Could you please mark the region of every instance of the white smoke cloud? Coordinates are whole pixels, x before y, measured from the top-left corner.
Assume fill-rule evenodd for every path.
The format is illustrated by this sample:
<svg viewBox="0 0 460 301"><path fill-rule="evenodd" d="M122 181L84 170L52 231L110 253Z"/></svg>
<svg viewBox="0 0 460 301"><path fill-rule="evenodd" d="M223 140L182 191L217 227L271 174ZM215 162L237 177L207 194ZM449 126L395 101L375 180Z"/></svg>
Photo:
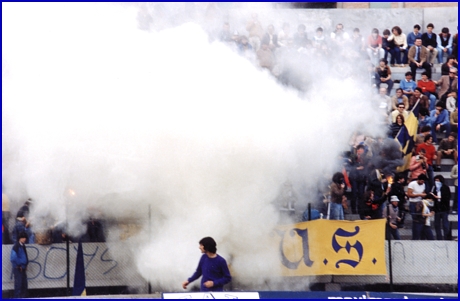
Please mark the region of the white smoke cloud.
<svg viewBox="0 0 460 301"><path fill-rule="evenodd" d="M105 218L122 222L136 220L144 225L138 235L129 241L138 272L160 290L180 290L180 283L193 273L199 258L198 241L205 236L213 236L218 244L218 252L231 261L233 272L256 284L277 273L277 248L272 248L268 234L278 221L278 213L273 203L287 178L300 190L304 198L314 191L321 175L334 171L337 154L346 149L350 134L365 125L369 132L378 132L377 122L372 116L376 109L362 83L349 78L337 78L323 75L316 62L311 62L310 73L318 72L318 78L312 77L311 89L302 100L296 91L280 86L271 75L260 70L219 42L210 42L205 32L196 24L189 22L159 31L138 30L136 7L131 5L82 3L3 3L3 70L2 157L4 190L18 206L25 196L33 197L35 221L46 216L55 221L68 219L74 235L84 231L82 223L89 215L98 212ZM108 241L115 247L126 247L126 243L118 243L119 229L110 229ZM149 205L152 213L152 229L148 228ZM305 207L308 199L299 202Z"/></svg>

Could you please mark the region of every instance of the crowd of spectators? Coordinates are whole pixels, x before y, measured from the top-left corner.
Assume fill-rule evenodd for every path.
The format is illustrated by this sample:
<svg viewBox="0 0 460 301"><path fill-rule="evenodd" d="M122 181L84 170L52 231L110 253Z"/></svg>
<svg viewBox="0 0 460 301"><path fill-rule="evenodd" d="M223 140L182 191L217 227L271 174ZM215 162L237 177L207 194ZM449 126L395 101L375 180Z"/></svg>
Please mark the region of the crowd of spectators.
<svg viewBox="0 0 460 301"><path fill-rule="evenodd" d="M384 30L381 37L379 29L374 28L366 38L361 34L359 28L355 28L351 34L344 30L344 24L337 24L335 30L327 35L321 27L317 28L313 37L307 38L305 25L299 24L296 32L291 33L289 22L277 33L273 25L263 26L258 19L257 14L253 14L246 27L248 37L237 32L231 34L229 23L225 24L220 39L261 68L265 69L283 83L289 83L284 61L289 55L304 55L311 59L327 60L332 54L340 53L340 49L346 48L349 53L344 59L366 61L371 79L369 84L377 92L375 99L381 110L383 123L387 128L387 138L395 139L402 130L412 111L418 123L417 140L409 167L398 174L395 167L389 172L377 167L374 162L385 137L365 137L360 144L354 145L344 158L344 170L334 174L330 183L330 192L325 199L328 204L327 216L332 219L344 219L344 211L357 214L363 219L388 218L387 234L399 239L398 227L403 227L406 212L413 216L413 239L433 239L430 226L430 217L435 216L436 239L447 239L447 213L457 211L456 201L451 209L449 203L451 199L450 190L440 189L439 183L445 181L442 177L434 176L434 172L440 170L441 158L452 158L457 166L458 98L457 62L458 54L458 34L451 34L448 28L442 28L439 34L434 33L434 25L430 22L422 34L419 24L414 25L413 31L406 35L398 25ZM393 67L409 67L404 79L396 81L392 78ZM433 68L436 62L441 65L441 79L432 81ZM423 191L423 197L417 196L409 186L408 193L404 192L404 186L418 184L417 189ZM440 142L437 138L440 132L447 137ZM424 69L417 81L417 69ZM393 87L397 82L400 86L393 92ZM390 185L389 179L394 180Z"/></svg>
<svg viewBox="0 0 460 301"><path fill-rule="evenodd" d="M21 233L26 233L26 244L39 244L46 245L54 243L62 243L68 240L72 242L77 242L80 240L83 242L105 242L104 221L90 217L85 223L86 231L82 235L74 236L68 234L66 230L66 222L60 221L47 227L42 226L44 221L50 221L46 217L43 220L34 222L30 212L33 211L33 205L34 201L31 198L27 199L23 206L17 211L14 222L10 222L11 216L9 199L5 193L2 193L2 244L13 244L17 242Z"/></svg>

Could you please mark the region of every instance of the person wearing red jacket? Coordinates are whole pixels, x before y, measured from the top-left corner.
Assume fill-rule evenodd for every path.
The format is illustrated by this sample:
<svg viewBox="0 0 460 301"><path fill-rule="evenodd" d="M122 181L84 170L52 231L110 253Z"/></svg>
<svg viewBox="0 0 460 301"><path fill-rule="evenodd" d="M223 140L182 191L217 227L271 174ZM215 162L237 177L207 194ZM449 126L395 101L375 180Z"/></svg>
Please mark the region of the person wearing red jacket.
<svg viewBox="0 0 460 301"><path fill-rule="evenodd" d="M417 82L417 87L419 87L422 89L422 93L427 96L430 100L430 111L434 110L437 97L436 92L436 83L430 79L429 79L426 71L422 73L421 78L422 79Z"/></svg>

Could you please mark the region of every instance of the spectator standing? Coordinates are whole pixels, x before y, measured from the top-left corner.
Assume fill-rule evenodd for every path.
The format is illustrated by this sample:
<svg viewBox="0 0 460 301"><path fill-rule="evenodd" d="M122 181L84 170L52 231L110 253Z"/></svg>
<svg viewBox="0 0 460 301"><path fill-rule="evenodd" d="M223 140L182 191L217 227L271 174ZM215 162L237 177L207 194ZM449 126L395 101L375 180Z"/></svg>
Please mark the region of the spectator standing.
<svg viewBox="0 0 460 301"><path fill-rule="evenodd" d="M27 268L29 262L27 252L25 245L27 240L27 235L24 231L18 234L18 240L14 244L10 256L10 260L12 264L12 268L14 277L14 298L26 298L28 294L27 290L28 290L27 276L26 272Z"/></svg>
<svg viewBox="0 0 460 301"><path fill-rule="evenodd" d="M454 178L454 188L455 186L454 197L453 201L452 212L453 214L457 214L458 208L458 164L456 164L452 167L451 172L451 174L450 175L453 180Z"/></svg>
<svg viewBox="0 0 460 301"><path fill-rule="evenodd" d="M426 150L425 151L426 160L427 168L426 166L428 180L424 181L426 185L426 189L429 193L433 184L434 179L432 178L434 177L433 172L433 165L437 157L436 152L436 150L432 142L433 142L433 138L431 134L427 134L424 139L424 143L417 146L417 150L416 150L419 154L422 149Z"/></svg>
<svg viewBox="0 0 460 301"><path fill-rule="evenodd" d="M387 41L393 41L394 47L390 51L392 56L390 65L394 67L395 62L399 67L404 67L404 64L407 64L408 58L408 48L406 36L402 31L399 26L394 26L392 29L392 34L388 37ZM403 54L403 58L401 60L401 53Z"/></svg>
<svg viewBox="0 0 460 301"><path fill-rule="evenodd" d="M395 240L400 240L400 235L399 233L397 224L401 221L399 208L398 203L399 205L399 200L397 196L391 196L390 201L390 203L386 202L384 205L383 212L383 219L384 217L387 221L386 234L386 239L389 240L390 238L390 234L392 235Z"/></svg>
<svg viewBox="0 0 460 301"><path fill-rule="evenodd" d="M362 210L360 210L360 219L365 220L378 219L378 216L379 204L375 201L374 196L374 191L372 190L368 190L364 193L363 198L364 202L363 200Z"/></svg>
<svg viewBox="0 0 460 301"><path fill-rule="evenodd" d="M33 238L29 223L24 216L24 212L22 211L18 211L16 219L16 223L12 231L12 237L13 243L17 243L18 239L20 233L25 233L27 234L27 238L26 243L33 243Z"/></svg>
<svg viewBox="0 0 460 301"><path fill-rule="evenodd" d="M427 26L427 32L423 33L422 36L422 44L427 48L428 52L428 59L427 57L428 63L432 66L433 66L435 58L437 57L438 51L437 49L438 45L437 41L438 39L437 34L433 33L434 25L430 22Z"/></svg>
<svg viewBox="0 0 460 301"><path fill-rule="evenodd" d="M210 237L202 238L199 243L199 249L203 254L200 260L197 268L194 274L181 284L185 290L190 283L202 276L201 283L201 291L223 291L223 286L231 281L231 277L226 260L216 253L217 249L215 240Z"/></svg>
<svg viewBox="0 0 460 301"><path fill-rule="evenodd" d="M364 197L363 199L366 184L367 170L368 162L369 160L365 153L365 146L361 144L356 146L355 154L352 156L350 166L350 179L352 191L351 204L352 213L355 214L357 207L359 214L364 205Z"/></svg>
<svg viewBox="0 0 460 301"><path fill-rule="evenodd" d="M452 46L453 38L451 34L450 35L449 30L447 27L443 27L445 28L442 28L441 33L439 34L437 43L438 45L437 52L438 50L438 60L439 64L443 63L443 54L452 55Z"/></svg>
<svg viewBox="0 0 460 301"><path fill-rule="evenodd" d="M345 188L345 183L343 173L338 172L333 175L332 182L330 186L331 196L331 201L329 204L330 208L330 212L329 219L334 220L344 220L344 209L342 204L346 203Z"/></svg>
<svg viewBox="0 0 460 301"><path fill-rule="evenodd" d="M428 49L422 45L422 39L417 38L414 45L409 49L408 56L409 65L411 70L413 80L416 81L416 69L420 68L424 68L427 72L428 78L431 78L431 65L427 62L428 58Z"/></svg>
<svg viewBox="0 0 460 301"><path fill-rule="evenodd" d="M422 198L426 197L425 188L425 184L426 176L422 174L417 177L417 180L410 182L408 186L407 195L409 198L409 210L412 217L413 224L412 225L412 240L420 239L420 235L422 228L424 224L424 219L422 215L423 207Z"/></svg>
<svg viewBox="0 0 460 301"><path fill-rule="evenodd" d="M435 184L432 189L428 197L433 200L434 204L435 218L435 222L436 240L448 240L448 234L450 229L449 224L448 217L450 206L451 193L449 187L443 183L445 182L443 175L436 175L434 178Z"/></svg>
<svg viewBox="0 0 460 301"><path fill-rule="evenodd" d="M414 181L418 179L418 176L422 174L426 176L427 172L427 167L426 152L423 148L418 151L414 150L414 154L411 158L409 167L410 173L410 182Z"/></svg>
<svg viewBox="0 0 460 301"><path fill-rule="evenodd" d="M9 223L11 215L9 204L9 200L8 196L4 193L2 193L2 244L12 244L9 229Z"/></svg>

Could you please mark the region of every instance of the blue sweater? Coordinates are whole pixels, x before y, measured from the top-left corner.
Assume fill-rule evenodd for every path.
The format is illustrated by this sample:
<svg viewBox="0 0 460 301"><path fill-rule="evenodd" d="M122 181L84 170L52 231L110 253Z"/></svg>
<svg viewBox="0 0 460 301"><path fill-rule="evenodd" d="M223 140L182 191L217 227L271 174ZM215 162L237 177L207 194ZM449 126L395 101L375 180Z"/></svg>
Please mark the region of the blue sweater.
<svg viewBox="0 0 460 301"><path fill-rule="evenodd" d="M28 263L28 259L25 247L20 245L17 241L13 246L10 256L10 261L12 262L13 268L22 267L23 269L27 267Z"/></svg>
<svg viewBox="0 0 460 301"><path fill-rule="evenodd" d="M190 283L202 276L201 283L201 291L223 291L223 286L231 281L231 276L225 259L219 255L214 258L210 258L205 254L203 254L200 260L197 268L194 274L188 279L189 283ZM206 288L203 284L207 281L214 281L214 286L210 288Z"/></svg>

